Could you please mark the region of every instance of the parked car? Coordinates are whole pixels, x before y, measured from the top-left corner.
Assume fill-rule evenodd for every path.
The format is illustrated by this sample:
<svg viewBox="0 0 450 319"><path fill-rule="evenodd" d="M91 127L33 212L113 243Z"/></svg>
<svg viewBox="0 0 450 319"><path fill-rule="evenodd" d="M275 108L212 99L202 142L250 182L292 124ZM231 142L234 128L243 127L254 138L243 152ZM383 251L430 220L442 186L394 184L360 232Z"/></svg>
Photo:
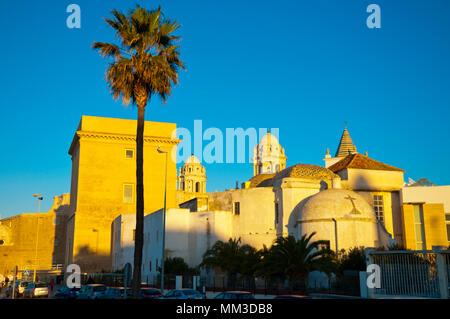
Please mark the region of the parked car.
<svg viewBox="0 0 450 319"><path fill-rule="evenodd" d="M15 297L19 297L22 296L25 289L30 282L31 281L17 280L15 283ZM12 292L14 284L14 282L10 282L9 286L6 291L6 296L8 297L12 296Z"/></svg>
<svg viewBox="0 0 450 319"><path fill-rule="evenodd" d="M216 299L255 299L254 295L250 292L244 291L229 291L227 292L223 292L219 294L214 298Z"/></svg>
<svg viewBox="0 0 450 319"><path fill-rule="evenodd" d="M125 288L123 287L108 287L104 293L97 298L102 299L122 299L129 298L133 295L132 294L131 288L127 288L125 294Z"/></svg>
<svg viewBox="0 0 450 319"><path fill-rule="evenodd" d="M55 297L58 299L76 299L77 295L81 288L77 288L77 287L70 288L66 286L62 286L55 294Z"/></svg>
<svg viewBox="0 0 450 319"><path fill-rule="evenodd" d="M279 296L275 296L274 299L312 299L312 298L308 296L296 295L277 295Z"/></svg>
<svg viewBox="0 0 450 319"><path fill-rule="evenodd" d="M150 288L144 287L146 288L141 288L140 292L139 299L157 299L161 297L162 295L161 290L156 288Z"/></svg>
<svg viewBox="0 0 450 319"><path fill-rule="evenodd" d="M101 284L89 284L82 287L77 296L77 299L97 299L100 297L102 297L105 292L107 288L105 285Z"/></svg>
<svg viewBox="0 0 450 319"><path fill-rule="evenodd" d="M35 298L48 297L49 295L49 288L47 283L43 282L30 282L25 289L23 293L24 298Z"/></svg>
<svg viewBox="0 0 450 319"><path fill-rule="evenodd" d="M159 299L202 299L205 297L201 293L193 289L176 289L170 291L166 294Z"/></svg>

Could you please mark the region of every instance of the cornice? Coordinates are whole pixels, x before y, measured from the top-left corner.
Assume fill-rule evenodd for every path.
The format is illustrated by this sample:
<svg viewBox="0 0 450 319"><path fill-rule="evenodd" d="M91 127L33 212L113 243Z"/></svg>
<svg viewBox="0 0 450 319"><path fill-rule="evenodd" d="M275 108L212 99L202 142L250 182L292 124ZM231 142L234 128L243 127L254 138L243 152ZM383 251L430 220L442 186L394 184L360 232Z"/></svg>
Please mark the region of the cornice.
<svg viewBox="0 0 450 319"><path fill-rule="evenodd" d="M123 134L118 134L104 133L85 131L77 131L76 134L80 139L96 139L103 140L126 141L131 141L135 143L136 139L135 135ZM168 137L156 136L144 136L144 143L162 143L175 145L182 141L179 139L173 139Z"/></svg>

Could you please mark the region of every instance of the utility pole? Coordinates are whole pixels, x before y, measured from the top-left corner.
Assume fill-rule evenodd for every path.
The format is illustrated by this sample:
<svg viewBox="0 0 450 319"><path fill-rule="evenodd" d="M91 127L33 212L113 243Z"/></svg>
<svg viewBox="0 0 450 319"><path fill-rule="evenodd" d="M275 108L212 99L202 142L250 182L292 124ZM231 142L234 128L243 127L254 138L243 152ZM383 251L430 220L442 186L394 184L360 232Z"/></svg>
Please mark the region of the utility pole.
<svg viewBox="0 0 450 319"><path fill-rule="evenodd" d="M165 153L165 181L164 202L164 206L163 215L162 220L163 218L162 228L163 226L162 233L162 250L161 271L161 293L164 294L164 270L165 240L165 227L166 203L167 183L167 156L168 152L163 150L158 145L158 150L156 150L160 153Z"/></svg>
<svg viewBox="0 0 450 319"><path fill-rule="evenodd" d="M12 299L15 299L15 295L16 283L17 277L18 267L16 264L14 272L13 284L12 295Z"/></svg>
<svg viewBox="0 0 450 319"><path fill-rule="evenodd" d="M40 217L38 215L37 220L37 228L36 237L35 256L35 261L34 259L35 264L33 278L33 282L37 281L36 280L37 265L37 261L38 242L39 226L39 221ZM33 196L38 199L38 213L39 215L40 214L40 208L41 202L43 199L44 198L40 195L42 194L34 194Z"/></svg>

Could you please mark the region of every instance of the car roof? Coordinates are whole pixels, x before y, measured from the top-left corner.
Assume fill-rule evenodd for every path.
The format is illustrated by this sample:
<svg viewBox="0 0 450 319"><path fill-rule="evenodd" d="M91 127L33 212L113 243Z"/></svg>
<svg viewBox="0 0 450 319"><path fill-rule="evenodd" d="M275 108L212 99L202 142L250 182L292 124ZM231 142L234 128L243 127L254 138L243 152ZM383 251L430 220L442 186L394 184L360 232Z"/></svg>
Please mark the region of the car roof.
<svg viewBox="0 0 450 319"><path fill-rule="evenodd" d="M223 293L227 293L240 294L252 294L251 292L245 291L226 291Z"/></svg>
<svg viewBox="0 0 450 319"><path fill-rule="evenodd" d="M84 285L87 286L106 286L103 284L86 284L88 285Z"/></svg>

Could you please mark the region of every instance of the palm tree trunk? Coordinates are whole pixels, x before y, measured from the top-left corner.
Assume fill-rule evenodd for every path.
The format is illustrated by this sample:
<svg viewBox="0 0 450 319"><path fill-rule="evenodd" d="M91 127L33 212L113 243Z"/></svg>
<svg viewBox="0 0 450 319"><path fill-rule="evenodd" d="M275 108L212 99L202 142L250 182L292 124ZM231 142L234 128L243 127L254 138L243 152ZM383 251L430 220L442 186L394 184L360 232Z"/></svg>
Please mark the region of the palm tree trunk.
<svg viewBox="0 0 450 319"><path fill-rule="evenodd" d="M147 96L137 99L138 109L137 134L136 141L136 222L135 239L134 262L133 277L132 288L133 298L138 298L140 289L141 279L142 258L143 248L144 213L144 202L143 167L143 151L144 141L143 137L144 133L145 116L145 106L147 102Z"/></svg>

